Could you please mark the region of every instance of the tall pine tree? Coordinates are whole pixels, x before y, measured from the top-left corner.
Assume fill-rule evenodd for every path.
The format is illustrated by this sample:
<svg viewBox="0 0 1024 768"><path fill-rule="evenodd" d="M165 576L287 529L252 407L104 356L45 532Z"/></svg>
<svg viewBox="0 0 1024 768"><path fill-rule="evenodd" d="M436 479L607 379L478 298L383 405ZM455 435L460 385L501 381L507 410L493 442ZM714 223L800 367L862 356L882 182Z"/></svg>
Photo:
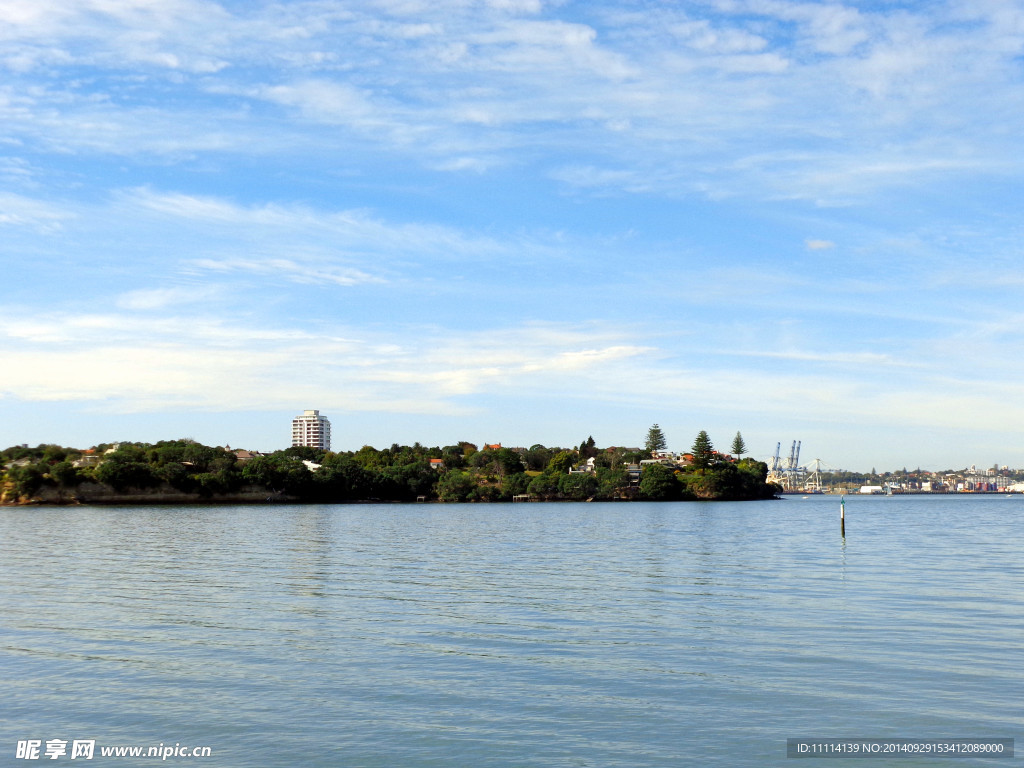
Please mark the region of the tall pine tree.
<svg viewBox="0 0 1024 768"><path fill-rule="evenodd" d="M649 429L645 445L646 451L653 455L658 452L665 450L667 443L666 439L659 425L656 423Z"/></svg>
<svg viewBox="0 0 1024 768"><path fill-rule="evenodd" d="M700 469L705 469L711 467L714 461L714 448L706 431L701 430L696 438L692 448L693 460L693 467Z"/></svg>
<svg viewBox="0 0 1024 768"><path fill-rule="evenodd" d="M740 432L738 431L732 443L731 452L733 456L740 457L747 452L747 448Z"/></svg>
<svg viewBox="0 0 1024 768"><path fill-rule="evenodd" d="M582 442L579 448L580 457L584 460L594 457L597 455L596 443L593 437L589 435L588 439Z"/></svg>

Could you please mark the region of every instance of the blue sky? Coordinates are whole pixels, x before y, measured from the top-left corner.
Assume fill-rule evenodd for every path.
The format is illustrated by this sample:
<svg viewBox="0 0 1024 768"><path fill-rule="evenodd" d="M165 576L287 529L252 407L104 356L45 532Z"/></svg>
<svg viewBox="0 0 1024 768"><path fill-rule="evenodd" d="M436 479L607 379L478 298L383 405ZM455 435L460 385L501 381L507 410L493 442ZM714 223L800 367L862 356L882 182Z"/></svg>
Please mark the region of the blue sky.
<svg viewBox="0 0 1024 768"><path fill-rule="evenodd" d="M222 0L0 0L0 443L91 445L100 442L178 438L264 450L286 447L291 416L313 407L331 417L336 450L417 442L574 445L592 435L599 445L638 445L656 421L675 450L687 449L702 428L724 449L738 429L758 458L799 438L805 458L848 469L1024 465L1022 182L1024 178L1024 2L1017 0L814 2L755 0L573 2L569 0Z"/></svg>

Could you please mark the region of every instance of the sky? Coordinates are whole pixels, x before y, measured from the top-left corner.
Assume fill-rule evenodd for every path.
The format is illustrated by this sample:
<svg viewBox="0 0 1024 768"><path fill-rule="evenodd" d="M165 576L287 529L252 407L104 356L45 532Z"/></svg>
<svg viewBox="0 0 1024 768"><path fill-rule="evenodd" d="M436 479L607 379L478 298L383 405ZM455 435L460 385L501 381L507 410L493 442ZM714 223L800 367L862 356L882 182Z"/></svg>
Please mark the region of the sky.
<svg viewBox="0 0 1024 768"><path fill-rule="evenodd" d="M652 423L660 424L671 450L686 451L700 429L725 450L738 430L757 459L801 440L801 462L861 471L1024 464L1024 129L1024 0L806 2L780 0L0 0L0 444L91 446L102 442L177 439L265 451L288 447L292 417L312 408L331 418L334 450L413 443L573 446L592 435L599 446L641 446Z"/></svg>

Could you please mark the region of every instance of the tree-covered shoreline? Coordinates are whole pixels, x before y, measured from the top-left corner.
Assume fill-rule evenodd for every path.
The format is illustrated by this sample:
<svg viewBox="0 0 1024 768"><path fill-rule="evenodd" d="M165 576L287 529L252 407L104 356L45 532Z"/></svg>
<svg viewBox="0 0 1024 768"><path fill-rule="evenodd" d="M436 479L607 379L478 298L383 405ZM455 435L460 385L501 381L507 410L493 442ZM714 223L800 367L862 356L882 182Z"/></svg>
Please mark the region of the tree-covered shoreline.
<svg viewBox="0 0 1024 768"><path fill-rule="evenodd" d="M366 446L355 452L330 452L307 447L294 447L266 454L207 446L188 439L161 441L155 444L127 442L81 450L54 445L16 446L0 451L4 504L116 502L120 500L223 501L235 499L324 503L441 501L458 502L632 500L663 501L706 500L745 500L773 498L780 489L766 482L767 466L761 461L718 454L703 431L694 443L693 453L679 457L664 453L664 439L659 430L649 436L647 449L597 448L592 437L569 449L538 445L515 449L489 444L482 448L465 441L442 447L392 445L384 450Z"/></svg>

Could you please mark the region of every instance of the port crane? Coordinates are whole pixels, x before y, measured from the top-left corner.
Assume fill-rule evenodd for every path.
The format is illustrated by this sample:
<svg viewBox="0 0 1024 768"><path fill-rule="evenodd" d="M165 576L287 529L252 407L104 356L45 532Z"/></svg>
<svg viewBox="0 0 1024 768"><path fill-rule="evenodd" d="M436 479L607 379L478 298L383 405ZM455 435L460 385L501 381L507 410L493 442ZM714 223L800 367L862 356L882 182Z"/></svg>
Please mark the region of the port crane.
<svg viewBox="0 0 1024 768"><path fill-rule="evenodd" d="M822 481L821 471L823 464L828 470L832 469L820 459L816 458L811 463L813 469L807 478L804 487L807 492L816 493L820 493L824 492Z"/></svg>
<svg viewBox="0 0 1024 768"><path fill-rule="evenodd" d="M782 443L778 443L770 464L767 481L779 484L784 491L793 492L801 490L807 469L799 466L799 455L802 441L794 440L789 455L784 461L780 454Z"/></svg>

